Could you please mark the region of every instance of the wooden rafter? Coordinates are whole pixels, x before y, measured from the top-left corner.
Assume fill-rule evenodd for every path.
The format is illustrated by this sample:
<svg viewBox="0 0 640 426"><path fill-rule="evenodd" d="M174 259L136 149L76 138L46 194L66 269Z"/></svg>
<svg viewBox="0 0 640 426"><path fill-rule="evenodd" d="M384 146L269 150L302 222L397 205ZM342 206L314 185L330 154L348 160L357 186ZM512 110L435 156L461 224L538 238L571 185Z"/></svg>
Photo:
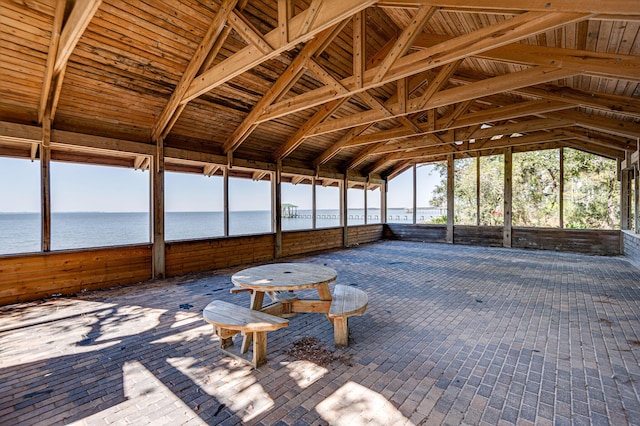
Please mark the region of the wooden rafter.
<svg viewBox="0 0 640 426"><path fill-rule="evenodd" d="M68 61L85 30L101 4L103 0L89 0L75 3L64 25L62 21L65 9L66 1L58 0L56 4L52 34L38 112L38 122L42 123L46 113L52 121L55 113L64 76Z"/></svg>
<svg viewBox="0 0 640 426"><path fill-rule="evenodd" d="M539 65L560 67L574 70L578 73L591 76L623 79L633 81L640 81L640 57L636 56L562 48L558 48L517 43L513 43L476 53L469 56L491 61L534 66ZM441 44L456 39L449 36L422 33L416 38L414 48L427 50Z"/></svg>
<svg viewBox="0 0 640 426"><path fill-rule="evenodd" d="M410 100L407 110L414 112L418 112L466 101L523 87L542 83L572 76L574 72L555 68L536 67L534 68L490 78L467 85L444 90L432 97L426 105L420 108L420 99ZM323 134L341 130L367 123L371 123L390 118L389 116L382 114L378 111L373 110L330 121L316 127L314 134ZM399 110L397 103L388 108L394 112L393 118L408 114Z"/></svg>
<svg viewBox="0 0 640 426"><path fill-rule="evenodd" d="M224 0L224 1L195 52L190 62L182 75L180 80L154 126L152 130L152 139L157 140L162 136L167 134L170 129L166 129L169 124L177 119L176 112L180 113L183 110L178 111L181 101L197 73L202 67L214 45L216 43L224 28L224 24L230 15L238 0Z"/></svg>
<svg viewBox="0 0 640 426"><path fill-rule="evenodd" d="M428 21L433 15L438 8L426 6L421 6L395 43L393 47L377 68L377 72L371 81L375 84L381 82L399 58L404 55L411 47L415 39L422 30Z"/></svg>
<svg viewBox="0 0 640 426"><path fill-rule="evenodd" d="M279 29L275 29L264 36L265 41L276 48L269 54L259 54L254 46L249 46L241 50L212 68L206 71L192 81L188 90L180 102L185 103L215 88L248 70L294 47L298 43L306 41L327 28L350 17L354 14L374 4L376 0L344 0L334 4L330 7L317 7L311 22L307 19L312 17L308 15L312 9L313 5L303 12L290 19L288 24L289 34L298 34L285 44L280 44L281 36Z"/></svg>
<svg viewBox="0 0 640 426"><path fill-rule="evenodd" d="M354 76L348 77L339 82L347 89L349 94L354 94L408 76L444 65L498 46L504 45L541 32L566 24L587 19L590 15L580 14L550 13L529 12L499 23L491 25L421 51L407 55L397 60L390 70L386 73L383 81L374 84L373 80L379 68L367 70L362 88L356 88ZM259 121L267 121L325 103L348 95L337 92L330 87L325 86L272 105L265 110ZM576 75L573 71L567 75Z"/></svg>
<svg viewBox="0 0 640 426"><path fill-rule="evenodd" d="M261 114L262 110L288 91L304 72L308 64L312 59L315 54L320 52L320 48L326 45L326 41L331 40L337 35L344 25L344 23L330 27L308 42L305 46L273 85L269 88L265 94L258 102L247 116L228 139L223 146L223 151L227 153L236 149L249 135L256 126L256 118Z"/></svg>
<svg viewBox="0 0 640 426"><path fill-rule="evenodd" d="M416 6L424 4L428 4L445 8L463 9L479 11L491 10L506 11L526 11L530 10L537 11L560 12L597 13L607 14L640 15L640 7L635 1L621 0L612 0L605 2L598 0L583 0L579 1L571 0L561 0L550 2L546 0L478 0L471 1L465 0L382 0L378 2L379 6L407 7L412 5Z"/></svg>

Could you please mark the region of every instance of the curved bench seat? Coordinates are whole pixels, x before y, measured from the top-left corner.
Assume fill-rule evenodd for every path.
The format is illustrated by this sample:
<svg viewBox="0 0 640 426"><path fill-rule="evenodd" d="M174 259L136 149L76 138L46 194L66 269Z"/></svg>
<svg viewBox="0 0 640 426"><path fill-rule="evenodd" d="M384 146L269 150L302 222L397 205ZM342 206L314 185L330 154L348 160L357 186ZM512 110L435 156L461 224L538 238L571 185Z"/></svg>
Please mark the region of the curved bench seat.
<svg viewBox="0 0 640 426"><path fill-rule="evenodd" d="M328 316L333 323L334 329L334 342L335 346L348 346L348 317L361 315L365 312L368 305L368 297L365 292L353 286L343 285L336 285L332 294L332 300Z"/></svg>

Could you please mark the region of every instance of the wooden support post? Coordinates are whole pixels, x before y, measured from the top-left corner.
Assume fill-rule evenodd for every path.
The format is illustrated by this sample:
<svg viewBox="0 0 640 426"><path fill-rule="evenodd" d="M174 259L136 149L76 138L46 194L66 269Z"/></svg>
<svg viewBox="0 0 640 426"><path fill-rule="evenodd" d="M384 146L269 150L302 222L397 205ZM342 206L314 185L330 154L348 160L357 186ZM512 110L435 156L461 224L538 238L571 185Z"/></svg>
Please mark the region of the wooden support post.
<svg viewBox="0 0 640 426"><path fill-rule="evenodd" d="M51 251L51 202L50 179L50 168L51 150L50 146L51 132L51 121L48 115L43 120L43 127L42 142L40 146L40 160L41 182L41 251L46 252Z"/></svg>
<svg viewBox="0 0 640 426"><path fill-rule="evenodd" d="M272 185L274 197L273 198L273 203L275 223L275 251L274 255L276 259L282 256L282 212L281 189L281 184L282 164L281 160L277 160L276 166L275 179L272 179L273 184Z"/></svg>
<svg viewBox="0 0 640 426"><path fill-rule="evenodd" d="M252 333L254 335L253 340L253 354L252 363L254 367L258 367L266 363L267 331L257 331Z"/></svg>
<svg viewBox="0 0 640 426"><path fill-rule="evenodd" d="M413 172L413 188L412 211L412 223L415 225L417 221L417 166L415 163L412 168Z"/></svg>
<svg viewBox="0 0 640 426"><path fill-rule="evenodd" d="M387 201L388 187L388 183L387 179L385 179L381 187L381 204L380 209L381 207L381 223L385 224L386 222L387 224Z"/></svg>
<svg viewBox="0 0 640 426"><path fill-rule="evenodd" d="M367 225L368 223L368 184L369 178L367 178L367 180L364 185L364 224Z"/></svg>
<svg viewBox="0 0 640 426"><path fill-rule="evenodd" d="M317 227L317 180L315 176L312 179L312 229L316 229Z"/></svg>
<svg viewBox="0 0 640 426"><path fill-rule="evenodd" d="M564 228L564 190L565 186L564 173L564 148L560 148L559 151L559 228Z"/></svg>
<svg viewBox="0 0 640 426"><path fill-rule="evenodd" d="M476 220L477 226L481 226L481 186L480 188L481 182L481 171L480 152L477 152L476 161Z"/></svg>
<svg viewBox="0 0 640 426"><path fill-rule="evenodd" d="M223 201L224 205L223 208L223 219L224 235L225 237L229 236L229 168L224 166L223 173Z"/></svg>
<svg viewBox="0 0 640 426"><path fill-rule="evenodd" d="M630 230L630 200L631 196L630 175L630 170L621 170L621 190L620 213L621 221L620 228L624 230Z"/></svg>
<svg viewBox="0 0 640 426"><path fill-rule="evenodd" d="M333 318L334 336L334 345L337 347L344 347L348 345L348 316L340 316Z"/></svg>
<svg viewBox="0 0 640 426"><path fill-rule="evenodd" d="M454 244L454 215L455 211L454 200L454 155L450 153L447 157L447 225L446 242L450 244Z"/></svg>
<svg viewBox="0 0 640 426"><path fill-rule="evenodd" d="M635 193L635 198L634 203L635 201L634 214L634 223L633 228L636 234L640 233L640 165L636 164L634 171L635 171L634 185Z"/></svg>
<svg viewBox="0 0 640 426"><path fill-rule="evenodd" d="M154 279L161 279L165 277L165 245L164 222L164 171L165 167L164 156L164 143L161 136L156 143L156 152L153 170L153 256L152 275Z"/></svg>
<svg viewBox="0 0 640 426"><path fill-rule="evenodd" d="M348 219L347 215L348 211L348 175L346 170L344 177L341 187L341 214L343 219L342 223L343 227L343 246L347 248L349 243L348 238Z"/></svg>
<svg viewBox="0 0 640 426"><path fill-rule="evenodd" d="M504 220L503 243L504 247L512 247L512 147L505 148L504 157L504 210L503 212Z"/></svg>

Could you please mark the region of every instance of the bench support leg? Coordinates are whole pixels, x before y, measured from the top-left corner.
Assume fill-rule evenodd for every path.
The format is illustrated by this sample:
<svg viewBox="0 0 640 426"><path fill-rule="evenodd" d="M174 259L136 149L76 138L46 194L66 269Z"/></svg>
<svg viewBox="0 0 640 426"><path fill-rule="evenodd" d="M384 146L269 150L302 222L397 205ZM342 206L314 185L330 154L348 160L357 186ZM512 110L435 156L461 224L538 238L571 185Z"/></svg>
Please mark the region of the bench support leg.
<svg viewBox="0 0 640 426"><path fill-rule="evenodd" d="M348 317L344 316L344 317L333 317L334 335L334 345L337 347L343 347L348 345Z"/></svg>
<svg viewBox="0 0 640 426"><path fill-rule="evenodd" d="M256 368L266 363L266 356L267 336L267 332L263 331L263 332L253 332L253 356L252 365Z"/></svg>
<svg viewBox="0 0 640 426"><path fill-rule="evenodd" d="M264 292L254 291L251 296L251 302L250 309L259 311L262 307L263 302L265 293ZM242 342L241 353L246 353L248 350L251 343L253 337L253 333L247 333L244 337Z"/></svg>

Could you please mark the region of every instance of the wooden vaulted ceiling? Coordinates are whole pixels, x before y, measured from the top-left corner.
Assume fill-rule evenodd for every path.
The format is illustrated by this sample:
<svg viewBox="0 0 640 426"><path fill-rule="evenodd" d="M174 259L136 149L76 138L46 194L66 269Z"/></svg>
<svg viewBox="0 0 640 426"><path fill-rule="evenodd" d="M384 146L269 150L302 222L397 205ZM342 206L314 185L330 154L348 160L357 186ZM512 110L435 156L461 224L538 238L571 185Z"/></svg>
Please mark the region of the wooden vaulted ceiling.
<svg viewBox="0 0 640 426"><path fill-rule="evenodd" d="M263 0L42 0L0 0L0 155L36 158L43 130L50 128L54 159L103 163L145 168L160 143L169 168L215 174L225 165L271 170L278 161L288 172L332 177L348 172L354 176L391 177L415 163L441 160L447 156L484 155L512 145L514 151L571 146L614 159L637 161L640 121L640 3L636 0L431 0Z"/></svg>

